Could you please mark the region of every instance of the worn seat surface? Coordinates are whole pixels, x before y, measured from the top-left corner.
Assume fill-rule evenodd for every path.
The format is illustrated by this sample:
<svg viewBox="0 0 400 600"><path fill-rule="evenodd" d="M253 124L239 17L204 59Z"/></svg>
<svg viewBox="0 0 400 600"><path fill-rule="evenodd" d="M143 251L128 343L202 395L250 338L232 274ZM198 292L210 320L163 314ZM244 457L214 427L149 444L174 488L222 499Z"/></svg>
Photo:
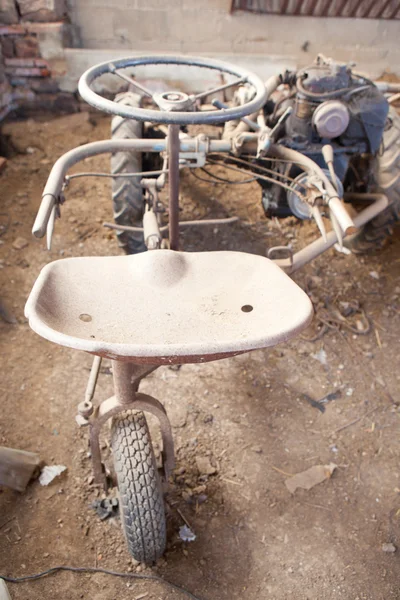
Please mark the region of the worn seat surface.
<svg viewBox="0 0 400 600"><path fill-rule="evenodd" d="M28 299L25 312L32 329L45 338L55 343L111 358L156 364L194 362L219 358L253 349L271 346L288 339L307 326L312 317L312 305L306 294L268 258L240 252L213 252L191 253L157 250L130 256L69 258L53 262L43 268Z"/></svg>

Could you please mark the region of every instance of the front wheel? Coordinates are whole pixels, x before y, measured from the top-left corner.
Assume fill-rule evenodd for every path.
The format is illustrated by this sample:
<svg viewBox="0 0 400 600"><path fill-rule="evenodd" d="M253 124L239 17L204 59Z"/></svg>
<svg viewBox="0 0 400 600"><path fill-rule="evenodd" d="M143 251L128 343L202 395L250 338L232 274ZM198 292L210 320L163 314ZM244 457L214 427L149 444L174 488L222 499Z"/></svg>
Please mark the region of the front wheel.
<svg viewBox="0 0 400 600"><path fill-rule="evenodd" d="M166 544L166 522L161 482L158 473L146 419L142 412L134 411L127 411L114 418L112 426L112 448L120 498L120 510L123 527L129 550L132 555L137 561L151 564L161 557L164 552Z"/></svg>

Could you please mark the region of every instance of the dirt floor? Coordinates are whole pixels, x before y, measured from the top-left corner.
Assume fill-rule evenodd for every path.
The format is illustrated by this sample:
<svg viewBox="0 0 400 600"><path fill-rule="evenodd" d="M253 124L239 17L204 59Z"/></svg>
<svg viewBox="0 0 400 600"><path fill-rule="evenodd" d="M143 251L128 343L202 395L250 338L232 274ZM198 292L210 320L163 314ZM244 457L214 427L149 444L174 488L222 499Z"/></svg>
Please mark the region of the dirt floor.
<svg viewBox="0 0 400 600"><path fill-rule="evenodd" d="M372 325L368 335L359 335L348 328L349 321L329 329L323 337L311 343L301 337L277 347L203 365L184 365L179 370L161 367L142 384L142 389L163 401L172 420L178 463L167 497L169 538L166 555L152 569L137 564L129 557L118 518L102 522L90 506L101 494L93 484L86 429L79 429L75 422L76 407L83 397L92 357L50 344L31 331L23 315L24 304L41 267L51 260L69 256L119 254L114 234L102 228L102 222L111 220L110 183L103 179L77 179L71 183L49 254L43 241L31 239L30 231L50 166L59 155L78 144L109 137L109 119L83 113L50 121L30 121L7 125L6 132L17 151L0 177L1 213L0 263L1 301L17 319L15 325L0 320L2 368L1 384L0 445L38 452L46 463L66 465L68 470L47 488L34 481L23 494L0 491L0 574L19 576L38 572L56 565L94 566L132 573L156 574L187 589L203 600L227 599L267 600L379 600L400 599L400 441L399 430L400 238L395 236L380 254L363 258L330 251L294 277L310 293L322 322L344 303L359 303ZM269 246L291 243L296 249L317 235L314 226L292 220L267 222L261 214L259 185L225 187L204 184L187 173L182 184L182 218L237 215L242 219L231 226L186 232L182 238L185 250L235 249L264 255ZM97 600L182 600L188 596L153 581L129 580L98 574L61 573L38 581L9 585L13 600L52 600L56 597ZM331 478L310 489L290 493L284 482L293 474L331 462L337 466ZM105 361L96 394L97 401L113 394L109 361ZM182 542L177 534L183 522L180 513L187 519L197 537L193 543ZM108 157L87 160L78 170L108 170ZM196 459L207 457L216 472L208 476L198 470ZM317 406L311 402L339 390L340 396ZM356 329L363 326L363 312L351 321ZM105 436L102 450L110 461L110 449ZM315 324L305 335L316 336Z"/></svg>

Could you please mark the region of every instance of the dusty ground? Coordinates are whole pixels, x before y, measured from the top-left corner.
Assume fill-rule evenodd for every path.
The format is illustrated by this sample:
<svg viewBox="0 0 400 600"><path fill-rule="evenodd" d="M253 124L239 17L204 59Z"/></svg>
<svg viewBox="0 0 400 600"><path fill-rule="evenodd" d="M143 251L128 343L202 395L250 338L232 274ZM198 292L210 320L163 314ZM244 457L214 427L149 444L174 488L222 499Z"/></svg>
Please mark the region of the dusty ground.
<svg viewBox="0 0 400 600"><path fill-rule="evenodd" d="M299 338L273 349L204 365L186 365L177 371L162 367L144 382L143 389L164 401L174 426L178 465L168 497L169 544L165 557L152 569L134 565L126 549L118 520L101 522L89 505L100 494L92 484L86 431L77 429L74 419L77 403L82 400L91 360L89 356L50 344L31 332L23 316L23 306L41 266L62 256L118 254L114 236L102 228L102 220L111 220L109 184L106 180L77 180L71 184L61 222L57 223L52 252L46 252L44 243L30 238L30 230L49 168L60 154L79 144L108 136L109 119L100 119L94 127L83 114L40 123L29 121L7 127L18 151L1 176L1 223L10 225L1 238L1 298L18 320L15 325L0 321L2 353L0 444L38 452L48 464L66 464L67 474L47 488L34 481L23 495L4 490L0 494L0 573L17 576L41 571L57 564L98 566L123 571L153 572L188 589L202 599L386 600L400 598L399 361L400 238L395 236L381 254L363 259L331 251L303 270L295 279L310 290L317 304L359 301L373 324L368 336L356 335L345 328L332 329L316 343ZM257 184L246 187L208 186L187 175L182 187L183 218L235 214L242 218L239 224L204 233L197 231L182 238L185 249L230 248L265 254L266 248L280 242L301 246L315 231L307 225L263 221ZM178 600L185 596L153 582L128 581L103 575L63 573L39 581L9 586L13 599L49 600L60 596L70 599L111 600L115 599ZM333 477L308 491L299 490L292 496L284 484L288 476L317 464L337 464ZM177 533L182 521L177 509L188 519L198 538L191 545L181 542ZM113 392L108 363L104 365L96 397L103 400ZM341 396L325 405L324 414L304 399L303 392L316 400L340 388ZM205 479L196 468L196 457L208 456L218 471ZM88 160L83 169L108 169L107 157ZM397 546L397 553L382 552L384 542ZM14 248L16 238L24 238L28 244L21 249ZM201 492L204 503L195 502ZM111 454L105 440L104 453Z"/></svg>

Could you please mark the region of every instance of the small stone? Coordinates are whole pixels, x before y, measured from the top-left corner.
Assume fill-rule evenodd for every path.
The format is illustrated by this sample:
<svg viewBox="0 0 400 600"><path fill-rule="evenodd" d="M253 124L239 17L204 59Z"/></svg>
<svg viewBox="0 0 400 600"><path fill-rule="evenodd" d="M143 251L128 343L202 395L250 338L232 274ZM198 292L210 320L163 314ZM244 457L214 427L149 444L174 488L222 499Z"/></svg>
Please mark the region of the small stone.
<svg viewBox="0 0 400 600"><path fill-rule="evenodd" d="M181 428L186 425L188 413L186 407L181 404L183 403L175 403L170 406L168 411L170 423L173 428Z"/></svg>
<svg viewBox="0 0 400 600"><path fill-rule="evenodd" d="M200 474L203 475L211 475L216 473L217 469L211 465L210 460L206 457L196 457L196 464Z"/></svg>
<svg viewBox="0 0 400 600"><path fill-rule="evenodd" d="M388 553L392 553L396 552L397 548L396 547L393 543L383 543L382 546L382 551Z"/></svg>
<svg viewBox="0 0 400 600"><path fill-rule="evenodd" d="M20 250L28 246L29 245L27 240L26 239L21 237L17 237L13 242L13 244L12 245L14 249L19 250Z"/></svg>
<svg viewBox="0 0 400 600"><path fill-rule="evenodd" d="M212 423L214 418L212 414L208 414L204 417L203 422L206 423Z"/></svg>

